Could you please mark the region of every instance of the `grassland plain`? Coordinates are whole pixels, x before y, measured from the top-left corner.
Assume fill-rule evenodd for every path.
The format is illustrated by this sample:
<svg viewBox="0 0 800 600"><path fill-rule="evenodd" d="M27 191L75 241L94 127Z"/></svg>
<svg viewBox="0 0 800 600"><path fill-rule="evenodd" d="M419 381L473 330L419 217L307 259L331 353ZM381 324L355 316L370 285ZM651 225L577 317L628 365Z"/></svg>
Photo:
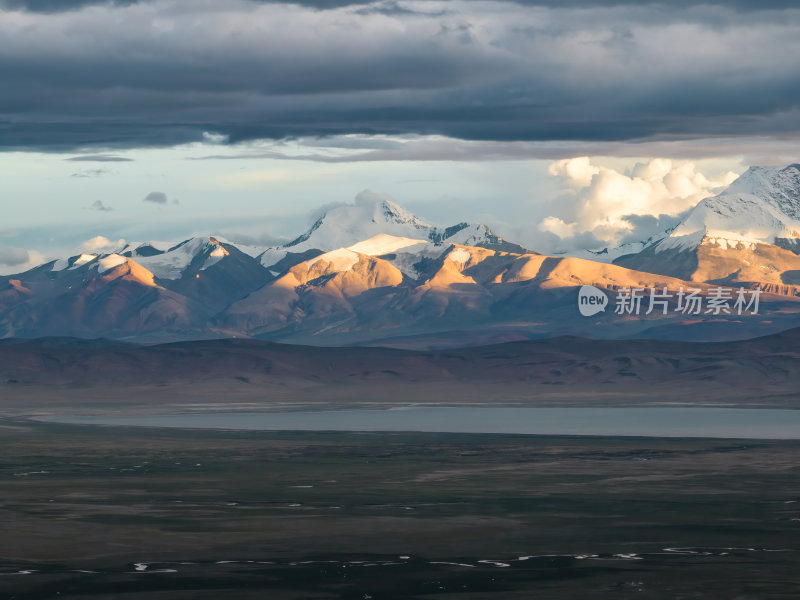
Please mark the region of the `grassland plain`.
<svg viewBox="0 0 800 600"><path fill-rule="evenodd" d="M8 419L0 423L0 598L170 598L371 599L586 598L717 599L796 598L800 593L800 442L443 434L386 434L204 431L56 425Z"/></svg>

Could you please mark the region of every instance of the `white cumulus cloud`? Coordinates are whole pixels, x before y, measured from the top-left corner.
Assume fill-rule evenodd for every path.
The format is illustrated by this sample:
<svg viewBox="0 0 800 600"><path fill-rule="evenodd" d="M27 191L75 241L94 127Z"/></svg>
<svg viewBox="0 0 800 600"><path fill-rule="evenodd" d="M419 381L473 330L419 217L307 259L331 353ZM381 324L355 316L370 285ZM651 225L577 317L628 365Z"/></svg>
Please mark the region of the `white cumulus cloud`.
<svg viewBox="0 0 800 600"><path fill-rule="evenodd" d="M715 194L736 179L737 175L731 171L715 178L710 178L698 171L696 164L689 161L674 161L662 158L654 158L645 163L637 163L628 173L594 164L588 156L554 161L549 168L549 173L563 179L569 190L560 205L561 214L547 216L539 224L539 229L553 234L563 239L582 234L591 234L600 241L612 243L630 234L636 226L634 217L649 217L676 216L695 206L701 199Z"/></svg>
<svg viewBox="0 0 800 600"><path fill-rule="evenodd" d="M125 246L126 242L124 239L113 241L103 236L99 235L92 238L82 243L79 249L83 252L92 253L111 252L120 249Z"/></svg>
<svg viewBox="0 0 800 600"><path fill-rule="evenodd" d="M578 223L567 223L559 217L551 216L547 216L539 225L539 229L542 231L546 231L554 234L560 238L568 238L574 236L577 224Z"/></svg>

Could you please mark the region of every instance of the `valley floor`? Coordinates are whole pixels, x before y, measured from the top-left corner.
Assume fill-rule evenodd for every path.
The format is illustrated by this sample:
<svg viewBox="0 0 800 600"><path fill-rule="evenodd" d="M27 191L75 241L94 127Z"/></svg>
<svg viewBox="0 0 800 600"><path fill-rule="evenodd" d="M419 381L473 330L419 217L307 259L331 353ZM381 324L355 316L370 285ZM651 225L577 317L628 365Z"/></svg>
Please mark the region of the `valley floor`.
<svg viewBox="0 0 800 600"><path fill-rule="evenodd" d="M21 599L68 598L228 598L313 599L644 598L656 599L797 598L800 592L800 442L560 437L496 435L231 432L112 428L57 425L7 419L0 421L0 597Z"/></svg>

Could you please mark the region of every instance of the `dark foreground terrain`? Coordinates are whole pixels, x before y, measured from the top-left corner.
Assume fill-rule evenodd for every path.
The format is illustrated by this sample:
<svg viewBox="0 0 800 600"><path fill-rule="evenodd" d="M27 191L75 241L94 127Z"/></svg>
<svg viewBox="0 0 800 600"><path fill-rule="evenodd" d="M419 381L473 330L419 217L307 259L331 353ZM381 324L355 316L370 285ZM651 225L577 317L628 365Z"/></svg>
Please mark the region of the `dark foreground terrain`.
<svg viewBox="0 0 800 600"><path fill-rule="evenodd" d="M0 340L0 414L9 415L141 412L181 412L212 407L228 410L252 408L346 406L350 408L400 404L546 406L625 406L693 404L771 408L800 408L800 328L766 337L727 343L672 342L653 340L592 340L568 337L448 350L416 351L382 348L334 348L290 345L239 339L195 341L142 347L113 341L54 338L35 340Z"/></svg>
<svg viewBox="0 0 800 600"><path fill-rule="evenodd" d="M82 598L159 599L203 598L334 599L345 600L522 598L763 599L800 597L800 443L630 438L570 438L482 435L216 432L66 426L0 420L0 599Z"/></svg>

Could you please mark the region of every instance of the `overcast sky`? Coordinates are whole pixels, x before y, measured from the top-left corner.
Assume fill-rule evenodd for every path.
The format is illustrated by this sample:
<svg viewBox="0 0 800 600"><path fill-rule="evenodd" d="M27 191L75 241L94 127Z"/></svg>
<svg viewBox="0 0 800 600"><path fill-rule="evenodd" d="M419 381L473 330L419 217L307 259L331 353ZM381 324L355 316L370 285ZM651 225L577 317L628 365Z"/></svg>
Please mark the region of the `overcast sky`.
<svg viewBox="0 0 800 600"><path fill-rule="evenodd" d="M322 204L351 201L364 188L387 194L426 219L445 226L463 220L487 222L501 234L541 250L620 242L672 223L695 202L719 189L750 164L785 164L800 159L800 68L800 13L795 2L737 0L699 4L687 1L531 0L487 2L477 0L356 2L325 0L288 3L247 0L169 0L100 2L89 0L0 0L0 272L16 272L45 257L75 249L98 234L113 240L175 239L194 233L218 233L264 243L298 234L311 211Z"/></svg>

